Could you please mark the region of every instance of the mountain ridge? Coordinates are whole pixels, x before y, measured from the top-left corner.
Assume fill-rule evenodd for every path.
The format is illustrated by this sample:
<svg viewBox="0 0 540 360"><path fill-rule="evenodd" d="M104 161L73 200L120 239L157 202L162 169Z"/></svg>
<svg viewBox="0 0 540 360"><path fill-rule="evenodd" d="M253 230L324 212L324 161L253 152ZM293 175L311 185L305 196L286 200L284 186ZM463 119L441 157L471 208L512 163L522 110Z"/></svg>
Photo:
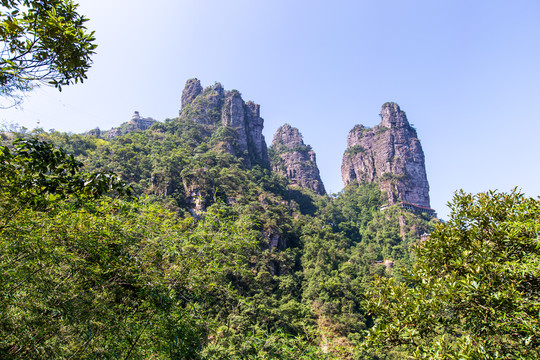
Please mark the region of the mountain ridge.
<svg viewBox="0 0 540 360"><path fill-rule="evenodd" d="M204 88L196 77L187 80L182 92L179 119L188 120L203 127L206 136L219 137L215 147L237 158L248 168L258 165L271 170L287 178L291 186L309 189L320 195L325 194L325 190L316 161L316 155L311 146L304 144L302 135L298 129L286 124L277 129L270 147L267 147L265 138L263 134L264 120L260 115L260 105L250 101L245 102L238 90L225 90L220 82ZM360 184L376 183L382 192L387 195L386 205L399 205L412 211L429 213L432 217L436 215L430 204L428 183L425 166L425 157L416 130L410 124L404 111L395 102L387 102L381 106L381 123L370 129L360 124L353 127L347 137L347 147L342 159L341 172L344 186L356 181ZM142 119L136 111L133 119L129 122L100 134L111 138L131 131L147 129L156 122L151 118ZM100 136L99 129L87 133L91 135ZM191 189L190 193L197 194L196 189ZM138 123L145 119L144 126Z"/></svg>

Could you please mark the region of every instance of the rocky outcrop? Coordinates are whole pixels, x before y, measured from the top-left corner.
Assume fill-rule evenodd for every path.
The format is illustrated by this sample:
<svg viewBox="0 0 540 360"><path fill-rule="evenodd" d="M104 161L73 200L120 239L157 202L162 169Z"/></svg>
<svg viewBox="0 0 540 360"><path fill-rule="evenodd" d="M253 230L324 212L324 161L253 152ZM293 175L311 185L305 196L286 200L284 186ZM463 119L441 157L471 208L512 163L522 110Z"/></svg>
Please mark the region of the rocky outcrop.
<svg viewBox="0 0 540 360"><path fill-rule="evenodd" d="M347 149L343 157L342 166L342 178L345 185L355 180L361 183L378 183L381 190L387 194L389 206L402 202L418 207L430 208L429 187L425 169L424 154L415 129L408 122L405 112L401 110L397 104L390 102L383 105L380 114L382 123L372 128L367 128L362 125L357 125L350 131L347 141Z"/></svg>
<svg viewBox="0 0 540 360"><path fill-rule="evenodd" d="M208 87L200 92L199 92L197 87L193 84L193 80L196 80L196 84L200 85L197 79L191 79L186 82L186 87L183 92L182 100L183 104L180 114L181 118L192 120L201 125L214 126L220 122L221 116L221 111L225 94L224 90L221 84L217 83L213 86Z"/></svg>
<svg viewBox="0 0 540 360"><path fill-rule="evenodd" d="M238 91L229 91L225 94L221 111L221 125L224 127L231 127L236 133L236 146L234 150L236 156L242 156L248 153L248 135L246 117L246 111L243 99Z"/></svg>
<svg viewBox="0 0 540 360"><path fill-rule="evenodd" d="M181 105L182 109L184 108L186 104L191 104L193 101L202 91L203 90L199 80L195 78L188 80L183 91L181 99Z"/></svg>
<svg viewBox="0 0 540 360"><path fill-rule="evenodd" d="M324 186L319 174L319 170L316 163L316 155L309 145L304 144L302 137L297 128L291 127L288 123L279 128L273 138L271 151L272 157L271 162L272 170L281 174L289 179L291 184L310 189L316 193L321 194L325 194Z"/></svg>
<svg viewBox="0 0 540 360"><path fill-rule="evenodd" d="M245 103L240 94L237 90L225 91L221 84L217 83L213 86L208 87L203 90L198 79L189 79L182 95L182 107L180 113L181 118L191 120L205 127L208 133L223 137L217 140L221 143L221 147L233 155L243 159L245 165L249 168L256 164L269 168L269 164L266 141L262 133L264 121L260 116L260 106L251 102ZM234 136L228 136L232 132Z"/></svg>
<svg viewBox="0 0 540 360"><path fill-rule="evenodd" d="M248 148L252 150L255 159L260 159L260 161L265 167L269 167L269 161L267 145L264 136L262 132L264 127L264 120L260 116L260 105L249 101L245 104L246 118L246 130L247 134Z"/></svg>
<svg viewBox="0 0 540 360"><path fill-rule="evenodd" d="M124 135L130 132L139 130L143 131L151 127L151 126L157 121L151 118L142 118L137 110L135 112L130 121L121 125L117 128L115 128L103 133L109 138L113 138L119 136Z"/></svg>

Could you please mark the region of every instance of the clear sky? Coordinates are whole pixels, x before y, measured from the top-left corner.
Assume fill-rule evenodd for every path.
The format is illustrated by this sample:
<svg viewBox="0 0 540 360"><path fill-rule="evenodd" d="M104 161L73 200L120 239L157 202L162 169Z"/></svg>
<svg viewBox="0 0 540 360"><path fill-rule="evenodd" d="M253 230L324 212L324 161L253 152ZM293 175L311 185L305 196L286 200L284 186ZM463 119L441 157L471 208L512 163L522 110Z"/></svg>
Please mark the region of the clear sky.
<svg viewBox="0 0 540 360"><path fill-rule="evenodd" d="M198 77L205 87L220 81L226 89L238 89L245 99L261 104L261 114L265 121L264 134L269 145L277 128L286 122L297 127L316 152L319 167L327 192L339 192L342 188L340 167L348 132L355 124L378 125L380 106L387 101L397 102L417 129L425 155L432 207L444 218L449 214L446 204L458 188L472 193L495 188L506 192L518 185L529 196L540 196L540 140L540 1L466 0L325 1L311 0L79 0L79 11L89 17L88 27L96 32L98 46L93 65L84 84L64 88L63 93L47 88L37 89L28 95L21 109L0 110L0 121L77 133L97 127L108 129L130 119L134 111L161 121L178 116L181 93L187 78Z"/></svg>

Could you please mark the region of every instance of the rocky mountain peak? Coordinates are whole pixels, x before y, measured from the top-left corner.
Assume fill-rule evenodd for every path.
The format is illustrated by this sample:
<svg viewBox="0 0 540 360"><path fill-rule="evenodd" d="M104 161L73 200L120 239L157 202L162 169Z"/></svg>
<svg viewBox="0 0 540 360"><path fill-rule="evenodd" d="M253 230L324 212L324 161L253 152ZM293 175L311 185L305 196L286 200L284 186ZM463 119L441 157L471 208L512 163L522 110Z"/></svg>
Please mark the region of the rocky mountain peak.
<svg viewBox="0 0 540 360"><path fill-rule="evenodd" d="M235 90L226 91L219 82L202 90L199 80L189 79L183 91L182 98L182 108L180 114L181 118L188 119L204 127L208 134L213 134L220 128L224 128L234 133L234 138L223 139L221 148L235 156L243 159L246 166L251 167L256 164L269 168L269 163L266 143L262 133L264 121L260 116L260 106L251 102L245 103L239 91Z"/></svg>
<svg viewBox="0 0 540 360"><path fill-rule="evenodd" d="M272 157L271 164L273 171L278 172L290 180L291 185L307 188L321 195L325 193L325 189L316 163L316 156L310 145L305 145L301 134L297 129L286 123L278 129L273 138L271 150Z"/></svg>
<svg viewBox="0 0 540 360"><path fill-rule="evenodd" d="M191 104L196 97L201 93L203 89L199 80L195 78L194 78L186 80L186 84L182 94L181 100L181 104L182 110L187 104Z"/></svg>
<svg viewBox="0 0 540 360"><path fill-rule="evenodd" d="M395 103L391 102L387 102L382 106L380 114L381 120L381 125L388 128L397 127L408 127L409 125L405 112L401 110L399 106Z"/></svg>
<svg viewBox="0 0 540 360"><path fill-rule="evenodd" d="M380 113L381 123L373 128L368 128L362 125L356 125L350 132L347 139L347 149L344 154L342 164L342 178L345 185L355 181L362 183L377 183L381 189L388 197L388 204L406 203L420 210L425 208L429 213L430 209L429 188L425 167L424 154L415 129L409 125L405 112L401 110L397 104L389 102L383 105Z"/></svg>
<svg viewBox="0 0 540 360"><path fill-rule="evenodd" d="M295 128L288 124L285 124L278 129L275 134L273 138L272 147L281 146L286 146L289 148L293 148L297 146L304 146L303 138L297 128Z"/></svg>

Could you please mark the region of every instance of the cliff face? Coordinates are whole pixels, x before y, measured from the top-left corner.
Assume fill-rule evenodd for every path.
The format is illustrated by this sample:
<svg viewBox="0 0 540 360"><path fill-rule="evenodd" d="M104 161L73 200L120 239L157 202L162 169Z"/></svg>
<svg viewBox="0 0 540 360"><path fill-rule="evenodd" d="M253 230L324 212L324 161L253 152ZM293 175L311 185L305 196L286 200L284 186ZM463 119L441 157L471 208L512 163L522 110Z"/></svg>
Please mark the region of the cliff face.
<svg viewBox="0 0 540 360"><path fill-rule="evenodd" d="M430 207L429 192L429 186L426 174L423 151L415 129L410 126L405 113L394 103L385 103L382 107L380 115L382 120L380 124L371 129L358 124L350 131L347 141L347 149L343 157L342 166L342 178L345 185L355 180L361 183L378 183L382 191L388 194L388 204L392 205L401 201L424 207Z"/></svg>
<svg viewBox="0 0 540 360"><path fill-rule="evenodd" d="M269 167L266 141L262 133L264 121L260 116L260 106L251 102L245 103L238 91L234 90L228 91L224 90L221 84L217 83L213 86L202 89L199 79L189 79L182 94L182 108L179 115L185 119L190 119L198 124L206 126L209 132L215 132L219 127L224 134L233 132L234 136L224 136L222 147L233 155L242 158L247 167L259 164L265 167Z"/></svg>
<svg viewBox="0 0 540 360"><path fill-rule="evenodd" d="M183 109L187 104L191 104L196 97L201 93L203 89L198 79L188 79L182 94L181 101L181 108Z"/></svg>
<svg viewBox="0 0 540 360"><path fill-rule="evenodd" d="M291 184L310 189L316 193L321 194L325 194L324 186L320 177L319 170L316 163L316 155L309 145L305 146L302 137L297 128L291 127L288 123L279 128L273 138L272 147L272 157L271 162L272 170L281 174L288 178Z"/></svg>

